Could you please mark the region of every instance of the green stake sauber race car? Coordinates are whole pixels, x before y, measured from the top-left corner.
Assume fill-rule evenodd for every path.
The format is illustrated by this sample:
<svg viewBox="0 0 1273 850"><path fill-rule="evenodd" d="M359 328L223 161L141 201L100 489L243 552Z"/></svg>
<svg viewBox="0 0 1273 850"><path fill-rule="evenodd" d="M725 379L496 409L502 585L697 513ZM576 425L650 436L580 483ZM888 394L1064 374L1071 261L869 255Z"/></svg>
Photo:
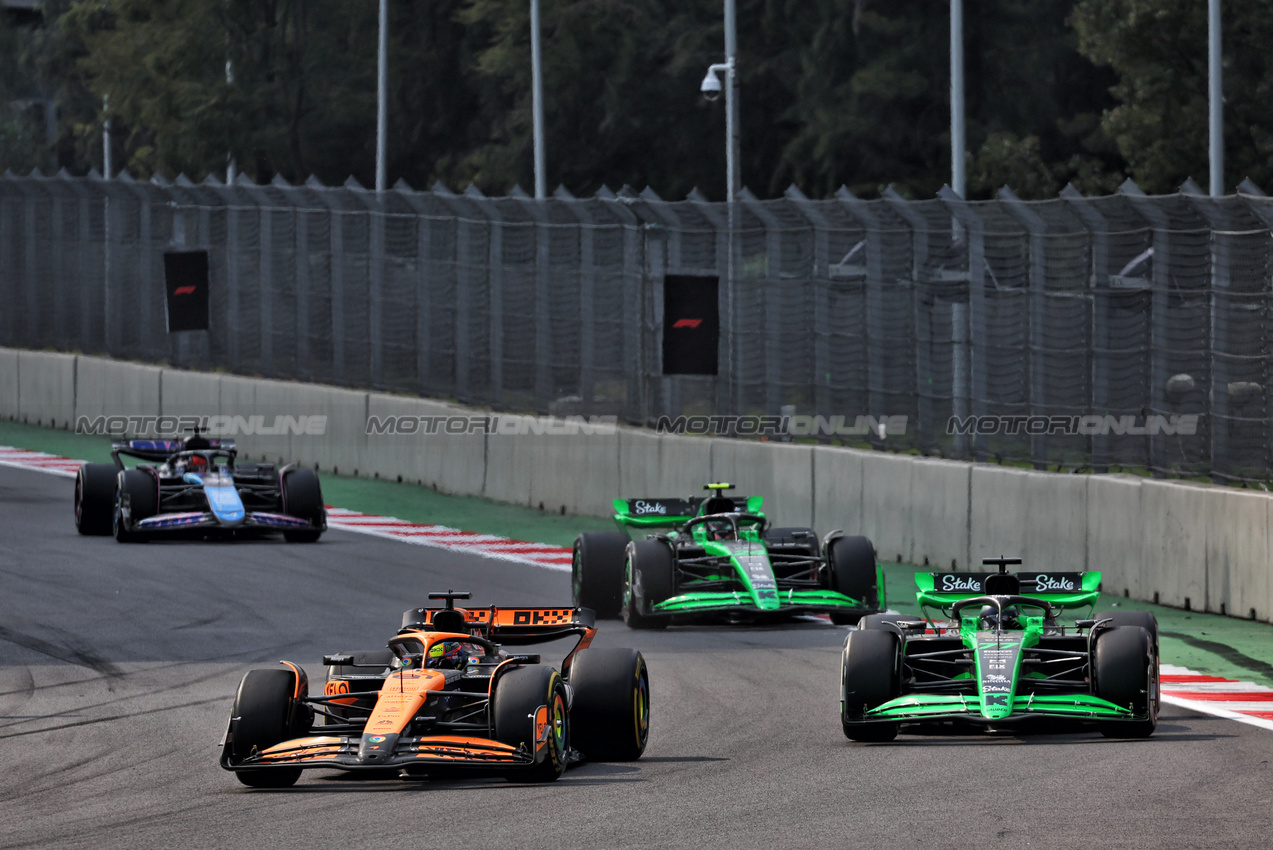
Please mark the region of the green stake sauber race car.
<svg viewBox="0 0 1273 850"><path fill-rule="evenodd" d="M580 534L574 546L572 582L575 605L592 608L599 616L621 616L631 628L664 628L673 620L723 616L734 621L751 621L825 613L837 624L853 624L865 614L881 610L882 578L870 540L834 531L820 539L811 528L771 528L761 509L762 497L735 498L725 494L733 484L707 484L708 498L634 498L613 500L620 532Z"/></svg>
<svg viewBox="0 0 1273 850"><path fill-rule="evenodd" d="M904 727L909 731L937 731L944 726L972 726L994 731L1047 720L1051 726L1092 725L1108 737L1147 737L1155 731L1160 703L1158 632L1155 616L1142 610L1100 613L1061 626L1058 615L1069 609L1084 608L1090 612L1099 597L1099 572L1007 572L1007 566L1022 564L1018 557L983 560L984 564L999 567L998 573L917 573L918 599L925 619L889 614L867 615L846 638L842 658L841 718L845 735L854 741L889 741Z"/></svg>

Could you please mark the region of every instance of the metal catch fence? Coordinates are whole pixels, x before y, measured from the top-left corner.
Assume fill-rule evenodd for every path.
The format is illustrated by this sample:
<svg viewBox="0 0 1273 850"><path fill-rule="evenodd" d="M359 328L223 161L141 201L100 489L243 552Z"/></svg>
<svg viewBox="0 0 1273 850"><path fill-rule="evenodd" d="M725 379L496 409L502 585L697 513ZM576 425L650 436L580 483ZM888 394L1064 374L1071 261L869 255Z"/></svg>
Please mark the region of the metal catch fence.
<svg viewBox="0 0 1273 850"><path fill-rule="evenodd" d="M937 200L908 201L890 191L870 202L842 190L834 199L813 201L792 187L782 199L760 201L744 190L733 211L693 193L684 201L666 202L650 190L577 198L562 190L547 200L399 187L380 196L357 185L221 184L39 175L0 177L0 345L87 352L196 368L441 397L495 409L560 414L609 414L651 425L661 417L794 414L811 437L954 457L1027 463L1039 468L1124 468L1237 481L1267 481L1273 468L1270 380L1273 201L1248 182L1237 196L1210 198L1188 182L1177 195L1148 197L1128 182L1116 196L1085 198L1068 188L1059 199L1024 203L1005 189L995 201L965 202L946 189ZM662 357L664 278L675 275L715 277L720 281L719 373L713 376L664 375ZM209 331L166 331L163 254L206 249L209 263Z"/></svg>

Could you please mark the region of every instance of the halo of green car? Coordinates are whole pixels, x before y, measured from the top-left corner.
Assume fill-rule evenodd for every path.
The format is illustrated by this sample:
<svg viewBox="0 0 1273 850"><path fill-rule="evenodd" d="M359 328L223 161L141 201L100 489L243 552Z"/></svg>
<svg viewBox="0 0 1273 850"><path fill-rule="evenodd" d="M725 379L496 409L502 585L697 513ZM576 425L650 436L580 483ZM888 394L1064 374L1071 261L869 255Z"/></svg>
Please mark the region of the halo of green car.
<svg viewBox="0 0 1273 850"><path fill-rule="evenodd" d="M707 484L708 498L634 498L613 500L618 532L584 533L576 539L572 567L572 587L575 606L592 608L599 617L621 616L631 628L663 628L677 619L726 618L736 620L789 618L797 614L827 614L834 623L846 625L881 609L883 578L870 540L834 531L821 538L811 528L773 528L761 509L762 497L730 497L731 483Z"/></svg>
<svg viewBox="0 0 1273 850"><path fill-rule="evenodd" d="M1147 611L1100 612L1065 627L1058 617L1067 610L1096 607L1101 573L1007 572L1008 566L1021 564L1019 557L983 560L984 564L999 567L998 573L917 573L917 601L925 615L922 619L885 613L864 617L844 642L841 669L841 718L845 736L854 741L889 741L902 729L919 732L962 726L994 731L1044 722L1062 726L1093 725L1107 737L1147 738L1155 730L1161 700L1156 619Z"/></svg>

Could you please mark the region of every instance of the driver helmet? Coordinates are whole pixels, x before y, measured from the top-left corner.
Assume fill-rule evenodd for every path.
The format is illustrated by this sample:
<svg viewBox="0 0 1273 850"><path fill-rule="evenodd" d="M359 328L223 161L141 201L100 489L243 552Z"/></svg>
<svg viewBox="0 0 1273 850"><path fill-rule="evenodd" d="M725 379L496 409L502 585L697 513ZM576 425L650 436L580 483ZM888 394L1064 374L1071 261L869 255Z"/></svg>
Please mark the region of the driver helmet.
<svg viewBox="0 0 1273 850"><path fill-rule="evenodd" d="M987 604L982 607L978 618L979 628L986 630L999 629L1012 629L1020 627L1019 610L1017 606L1011 605L1002 608L1002 618L999 611L994 605Z"/></svg>
<svg viewBox="0 0 1273 850"><path fill-rule="evenodd" d="M722 519L709 520L706 524L706 531L708 539L717 541L737 539L734 523L728 520Z"/></svg>
<svg viewBox="0 0 1273 850"><path fill-rule="evenodd" d="M188 459L188 464L191 469L195 471L206 471L208 466L207 460L203 457L199 455L191 455Z"/></svg>
<svg viewBox="0 0 1273 850"><path fill-rule="evenodd" d="M436 642L430 647L425 664L426 668L461 670L467 666L469 659L473 654L464 642L456 640L449 640Z"/></svg>

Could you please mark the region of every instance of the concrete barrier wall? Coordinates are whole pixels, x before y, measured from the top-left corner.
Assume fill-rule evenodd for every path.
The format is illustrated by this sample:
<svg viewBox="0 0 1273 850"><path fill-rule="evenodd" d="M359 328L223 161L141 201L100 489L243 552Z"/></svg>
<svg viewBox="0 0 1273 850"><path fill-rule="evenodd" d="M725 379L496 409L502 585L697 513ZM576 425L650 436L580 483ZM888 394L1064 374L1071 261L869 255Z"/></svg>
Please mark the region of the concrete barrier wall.
<svg viewBox="0 0 1273 850"><path fill-rule="evenodd" d="M479 496L571 514L608 516L615 496L691 496L710 480L730 480L744 494L764 495L766 512L779 526L812 525L821 535L837 528L871 537L881 557L930 564L935 569L978 569L982 556L1020 555L1032 569L1102 571L1107 591L1136 599L1268 621L1273 617L1273 580L1270 576L1273 495L1222 487L1115 475L1067 475L837 448L656 434L622 427L615 433L570 436L490 434L366 434L368 416L468 416L479 412L435 401L293 383L166 369L89 357L0 349L0 417L66 427L75 416L160 414L255 417L256 432L235 436L245 455L277 461L294 460L323 471L416 482L448 493ZM326 417L324 433L269 433L277 417Z"/></svg>
<svg viewBox="0 0 1273 850"><path fill-rule="evenodd" d="M19 418L19 351L0 348L0 416L12 419Z"/></svg>
<svg viewBox="0 0 1273 850"><path fill-rule="evenodd" d="M1105 589L1111 593L1139 599L1152 599L1152 575L1145 577L1141 510L1141 485L1144 479L1128 475L1087 476L1087 520L1086 561L1089 569L1101 571Z"/></svg>
<svg viewBox="0 0 1273 850"><path fill-rule="evenodd" d="M49 353L18 352L18 408L20 421L46 427L69 428L75 416L77 358L73 355Z"/></svg>
<svg viewBox="0 0 1273 850"><path fill-rule="evenodd" d="M73 390L75 417L120 416L160 416L160 385L162 368L92 357L78 356L75 363L76 377ZM52 357L56 355L37 354L39 358ZM32 355L23 354L23 362Z"/></svg>

